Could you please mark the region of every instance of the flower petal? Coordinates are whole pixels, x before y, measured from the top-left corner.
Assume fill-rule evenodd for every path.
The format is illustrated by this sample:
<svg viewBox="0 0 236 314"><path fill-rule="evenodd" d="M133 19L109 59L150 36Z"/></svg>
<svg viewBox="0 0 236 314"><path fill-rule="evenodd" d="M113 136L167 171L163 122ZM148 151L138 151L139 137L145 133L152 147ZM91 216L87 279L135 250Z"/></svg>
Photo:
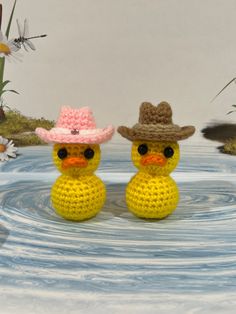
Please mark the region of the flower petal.
<svg viewBox="0 0 236 314"><path fill-rule="evenodd" d="M2 139L2 144L7 145L8 144L8 140L5 138Z"/></svg>
<svg viewBox="0 0 236 314"><path fill-rule="evenodd" d="M9 159L9 158L5 152L4 153L0 153L0 161L8 161Z"/></svg>
<svg viewBox="0 0 236 314"><path fill-rule="evenodd" d="M16 154L13 152L7 152L7 155L11 157L16 158Z"/></svg>

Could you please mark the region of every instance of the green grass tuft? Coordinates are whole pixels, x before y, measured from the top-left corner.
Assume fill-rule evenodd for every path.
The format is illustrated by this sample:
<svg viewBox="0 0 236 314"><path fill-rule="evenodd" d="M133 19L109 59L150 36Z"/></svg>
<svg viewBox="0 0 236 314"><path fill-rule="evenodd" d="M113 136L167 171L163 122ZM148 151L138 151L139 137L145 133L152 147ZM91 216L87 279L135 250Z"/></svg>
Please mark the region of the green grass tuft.
<svg viewBox="0 0 236 314"><path fill-rule="evenodd" d="M56 125L54 121L47 120L44 118L37 119L29 117L22 115L19 111L15 110L10 110L5 112L6 120L0 122L0 135L10 140L11 139L13 140L16 146L23 146L42 145L46 144L38 138L34 133L34 132L37 127L41 127L49 130Z"/></svg>
<svg viewBox="0 0 236 314"><path fill-rule="evenodd" d="M235 138L228 140L220 149L221 152L224 153L232 155L236 155L236 138Z"/></svg>

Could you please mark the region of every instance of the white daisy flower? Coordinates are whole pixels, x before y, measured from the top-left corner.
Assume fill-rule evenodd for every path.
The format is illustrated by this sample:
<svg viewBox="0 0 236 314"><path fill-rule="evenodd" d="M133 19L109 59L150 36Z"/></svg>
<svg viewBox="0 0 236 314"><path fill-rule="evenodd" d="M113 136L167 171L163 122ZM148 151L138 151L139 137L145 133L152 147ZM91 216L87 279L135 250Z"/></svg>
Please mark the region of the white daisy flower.
<svg viewBox="0 0 236 314"><path fill-rule="evenodd" d="M14 146L13 140L9 141L1 136L0 137L0 161L8 161L9 159L9 157L16 158L16 156L17 148L15 147Z"/></svg>
<svg viewBox="0 0 236 314"><path fill-rule="evenodd" d="M17 52L19 49L14 43L14 39L12 40L8 40L3 34L1 30L0 31L0 57L6 57L9 61L12 57L16 59L17 59Z"/></svg>

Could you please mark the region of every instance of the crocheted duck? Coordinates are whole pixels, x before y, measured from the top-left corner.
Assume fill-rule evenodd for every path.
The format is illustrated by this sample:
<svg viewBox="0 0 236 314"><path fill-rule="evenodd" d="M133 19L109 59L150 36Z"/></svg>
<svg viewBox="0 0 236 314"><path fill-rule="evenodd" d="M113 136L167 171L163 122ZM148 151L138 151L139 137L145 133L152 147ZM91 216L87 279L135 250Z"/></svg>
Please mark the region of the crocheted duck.
<svg viewBox="0 0 236 314"><path fill-rule="evenodd" d="M178 188L175 182L169 175L176 167L179 161L180 155L179 145L177 141L185 139L194 134L195 130L193 126L180 127L172 123L172 110L170 106L167 102L162 102L157 106L152 105L151 103L145 102L140 107L139 123L136 124L131 128L120 126L117 131L124 137L133 142L131 154L132 160L135 166L139 169L138 173L133 176L127 186L126 191L126 202L129 210L137 216L142 218L161 219L167 216L173 212L177 206L179 198Z"/></svg>
<svg viewBox="0 0 236 314"><path fill-rule="evenodd" d="M94 173L100 162L101 153L99 144L103 143L111 139L114 132L113 125L103 129L97 129L92 112L87 106L79 109L75 109L68 107L62 107L60 115L55 128L48 130L41 128L36 128L36 133L40 138L49 143L53 143L53 160L57 168L62 174L56 181L52 187L51 196L52 204L58 214L64 218L70 220L79 221L88 219L96 215L101 209L105 201L106 196L106 192L104 184Z"/></svg>

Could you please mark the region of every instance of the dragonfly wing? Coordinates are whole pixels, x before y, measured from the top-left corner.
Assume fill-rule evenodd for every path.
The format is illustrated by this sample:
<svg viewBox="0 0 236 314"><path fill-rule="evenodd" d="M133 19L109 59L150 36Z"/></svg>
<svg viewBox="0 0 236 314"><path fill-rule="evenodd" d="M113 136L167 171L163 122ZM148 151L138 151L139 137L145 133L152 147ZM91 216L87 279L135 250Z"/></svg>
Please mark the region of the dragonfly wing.
<svg viewBox="0 0 236 314"><path fill-rule="evenodd" d="M26 46L25 41L23 41L22 44L26 52L27 51L28 53L28 50Z"/></svg>
<svg viewBox="0 0 236 314"><path fill-rule="evenodd" d="M16 20L17 24L17 25L19 37L23 37L23 33L22 28L18 19Z"/></svg>
<svg viewBox="0 0 236 314"><path fill-rule="evenodd" d="M21 47L20 43L17 42L13 39L9 41L13 48L11 49L16 52L17 51L21 48Z"/></svg>
<svg viewBox="0 0 236 314"><path fill-rule="evenodd" d="M36 50L36 48L34 44L31 42L33 41L27 40L25 42L32 50Z"/></svg>
<svg viewBox="0 0 236 314"><path fill-rule="evenodd" d="M24 30L23 37L25 38L29 37L29 30L28 21L26 18L24 21Z"/></svg>

